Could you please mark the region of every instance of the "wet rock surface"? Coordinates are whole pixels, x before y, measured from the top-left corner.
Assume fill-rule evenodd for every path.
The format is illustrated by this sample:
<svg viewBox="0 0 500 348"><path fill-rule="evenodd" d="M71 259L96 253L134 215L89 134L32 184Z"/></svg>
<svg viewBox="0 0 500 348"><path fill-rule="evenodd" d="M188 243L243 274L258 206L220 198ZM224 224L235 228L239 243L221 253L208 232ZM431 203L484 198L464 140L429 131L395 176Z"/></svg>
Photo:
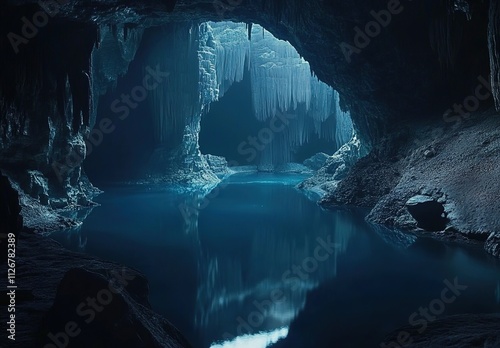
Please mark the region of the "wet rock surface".
<svg viewBox="0 0 500 348"><path fill-rule="evenodd" d="M500 170L496 164L499 160L497 149L500 145L499 126L500 118L491 110L479 113L472 119L454 127L445 123L438 123L420 128L413 134L402 131L388 136L389 140L373 150L369 155L357 162L346 178L339 184L337 189L321 200L323 205L348 204L369 207L371 211L366 219L371 222L408 230L428 230L441 231L441 235L455 235L458 240L484 243L489 236L500 228L498 195L500 188L497 178ZM436 209L431 209L434 216L432 227L426 226L425 220L429 218L429 212L418 212L419 201L422 205L430 204ZM428 158L424 153L430 148L434 148L436 152L435 156Z"/></svg>
<svg viewBox="0 0 500 348"><path fill-rule="evenodd" d="M487 252L496 257L500 257L500 233L491 233L485 243L485 248Z"/></svg>

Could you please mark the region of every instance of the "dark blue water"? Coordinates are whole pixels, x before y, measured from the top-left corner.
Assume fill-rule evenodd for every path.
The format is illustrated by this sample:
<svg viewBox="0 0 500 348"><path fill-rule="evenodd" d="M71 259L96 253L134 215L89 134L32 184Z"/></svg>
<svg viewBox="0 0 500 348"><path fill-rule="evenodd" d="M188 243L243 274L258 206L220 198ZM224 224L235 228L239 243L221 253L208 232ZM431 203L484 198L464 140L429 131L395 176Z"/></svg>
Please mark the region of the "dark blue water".
<svg viewBox="0 0 500 348"><path fill-rule="evenodd" d="M500 279L499 264L487 258L482 251L447 245L428 239L419 239L365 224L363 212L342 210L324 211L293 187L301 177L262 175L236 175L205 199L193 195L180 195L153 187L135 186L103 188L106 192L96 199L101 205L90 213L79 232L56 233L52 236L68 247L136 268L145 274L150 282L150 300L154 309L166 317L185 334L195 347L231 348L264 348L270 342L287 335L288 329L300 312L316 313L314 319L296 321L299 328L294 337L315 335L321 343L321 335L338 336L338 347L362 347L379 346L386 334L408 323L413 313L441 296L447 279L468 287L443 308L437 307L438 317L461 313L500 312Z"/></svg>

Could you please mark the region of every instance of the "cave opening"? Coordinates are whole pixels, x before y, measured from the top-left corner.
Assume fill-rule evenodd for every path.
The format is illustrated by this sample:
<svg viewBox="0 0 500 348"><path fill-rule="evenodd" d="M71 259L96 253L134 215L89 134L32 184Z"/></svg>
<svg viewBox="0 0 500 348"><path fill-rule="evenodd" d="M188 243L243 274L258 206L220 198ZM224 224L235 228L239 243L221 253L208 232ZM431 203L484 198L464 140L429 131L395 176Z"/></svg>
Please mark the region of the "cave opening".
<svg viewBox="0 0 500 348"><path fill-rule="evenodd" d="M308 171L302 163L318 153L323 160L353 138L353 126L349 113L341 110L339 94L315 76L310 66L288 42L280 40L260 26L229 22L207 22L200 25L186 24L174 24L151 30L143 35L141 43L126 75L121 79L116 87L100 99L96 125L111 116L124 121L103 139L103 143L92 156L87 157L85 167L88 174L96 182L146 177L170 177L170 180L189 181L186 175L214 178L209 167L215 162L216 177L223 166L252 168L256 171L272 172L279 171ZM154 85L144 98L137 96L137 83L153 67L166 76L165 80ZM98 169L108 165L112 162L111 170L103 172ZM322 165L316 163L314 170Z"/></svg>
<svg viewBox="0 0 500 348"><path fill-rule="evenodd" d="M500 246L499 192L500 104L500 2L492 0L351 1L215 0L99 0L8 0L0 14L0 247L11 250L0 261L0 270L19 285L15 314L2 310L0 321L18 327L16 341L20 346L260 348L405 346L411 340L418 347L497 343L500 306L498 260ZM0 346L10 346L12 338L2 335ZM16 279L5 268L12 269L15 257ZM13 231L4 244L5 228Z"/></svg>

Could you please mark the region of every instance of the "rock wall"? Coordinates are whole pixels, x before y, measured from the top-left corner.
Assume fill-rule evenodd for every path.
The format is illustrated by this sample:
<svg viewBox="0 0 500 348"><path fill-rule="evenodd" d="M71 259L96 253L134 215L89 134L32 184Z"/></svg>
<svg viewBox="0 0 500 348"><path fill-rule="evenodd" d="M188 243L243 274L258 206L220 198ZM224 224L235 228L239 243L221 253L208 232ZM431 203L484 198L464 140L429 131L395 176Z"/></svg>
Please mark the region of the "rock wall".
<svg viewBox="0 0 500 348"><path fill-rule="evenodd" d="M83 161L102 136L95 125L97 105L100 96L124 74L138 47L142 31L126 25L99 25L95 23L79 23L62 20L58 17L50 18L49 13L42 12L38 6L26 5L6 8L2 13L0 67L1 80L0 85L0 166L25 197L22 202L29 201L24 210L33 208L30 214L33 219L38 212L67 207L89 206L93 196L99 192L88 180L82 168ZM48 18L45 24L38 27L29 21L32 17L40 21L44 18ZM20 36L13 31L20 24L16 21L25 17L21 24L25 23Z"/></svg>
<svg viewBox="0 0 500 348"><path fill-rule="evenodd" d="M340 92L342 106L350 110L358 137L363 144L373 146L374 151L354 167L352 176L357 178L354 186L349 177L339 184L330 202L376 204L382 195L387 194L405 178L402 169L407 168L400 159L412 145L401 150L402 137L411 137L400 132L400 127L418 125L421 119L434 120L439 124L443 110L476 89L478 76L491 81L493 98L482 105L486 107L498 100L498 39L498 4L494 1L424 1L403 3L389 9L386 1L355 0L347 4L341 1L317 2L257 0L221 7L208 0L182 0L175 2L131 2L124 0L105 0L98 3L76 0L68 1L57 8L57 14L42 28L31 28L32 34L13 37L9 33L23 31L21 17L32 18L41 8L33 1L17 1L11 0L2 14L1 69L2 76L0 108L0 166L20 183L20 187L42 205L85 205L93 190L81 169L89 145L85 137L93 124L96 96L125 71L140 38L140 28L176 21L234 20L259 23L278 37L289 40L311 65L317 76ZM463 217L450 219L461 230L468 229L460 222L471 215L463 212ZM489 224L473 222L472 229L483 230ZM429 163L434 163L433 151L426 149ZM180 127L179 137L191 136ZM394 198L406 201L408 193ZM384 179L375 178L374 172L381 173ZM468 153L469 149L461 147L455 150ZM105 57L113 57L111 65ZM440 196L434 199L449 200Z"/></svg>
<svg viewBox="0 0 500 348"><path fill-rule="evenodd" d="M487 241L486 248L491 254L498 255L498 243L497 232L500 228L500 220L498 216L500 187L498 183L499 168L496 164L500 160L498 151L500 135L500 117L492 110L479 112L455 127L445 123L434 123L403 129L398 133L388 135L384 146L377 147L367 156L357 162L344 180L320 202L325 206L352 205L368 207L372 209L367 219L372 222L406 230L411 230L425 235L448 240L459 240L471 243Z"/></svg>

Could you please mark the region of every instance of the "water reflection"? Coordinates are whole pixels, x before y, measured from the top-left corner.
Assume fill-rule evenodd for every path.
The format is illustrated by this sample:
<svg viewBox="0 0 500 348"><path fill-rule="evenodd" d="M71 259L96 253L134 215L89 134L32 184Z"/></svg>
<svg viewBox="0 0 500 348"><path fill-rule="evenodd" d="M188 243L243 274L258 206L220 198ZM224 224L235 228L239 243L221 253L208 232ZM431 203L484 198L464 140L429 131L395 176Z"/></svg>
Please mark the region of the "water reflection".
<svg viewBox="0 0 500 348"><path fill-rule="evenodd" d="M64 240L64 245L69 246L73 250L81 251L85 251L87 244L88 240L86 235L82 233L82 229L83 223L92 212L95 206L91 206L83 209L73 210L68 210L61 213L60 214L77 222L78 222L78 225L68 229L61 233L59 233Z"/></svg>
<svg viewBox="0 0 500 348"><path fill-rule="evenodd" d="M495 294L496 294L496 298L497 304L500 304L500 280L498 283L497 281L497 286Z"/></svg>
<svg viewBox="0 0 500 348"><path fill-rule="evenodd" d="M102 205L94 209L81 228L54 237L66 246L138 269L147 276L150 286L150 301L154 309L166 317L198 348L254 347L278 335L285 335L290 326L288 337L299 342L312 336L319 338L312 346L323 340L324 330L334 338L368 337L375 343L390 331L408 322L408 316L421 305L428 303L442 290L443 279L458 279L471 286L455 305L449 307L450 314L495 311L500 304L500 285L497 268L486 265L482 258L474 258L459 248L367 225L363 214L344 210L324 211L293 188L297 180L271 176L239 176L231 179L224 188L208 196L192 193L180 195L155 187L123 187L110 189L97 199ZM315 325L319 319L325 325Z"/></svg>
<svg viewBox="0 0 500 348"><path fill-rule="evenodd" d="M246 348L250 347L255 348L265 348L283 338L287 336L288 332L288 328L283 328L268 332L263 332L253 335L246 335L238 337L231 341L227 341L219 344L214 344L209 348Z"/></svg>
<svg viewBox="0 0 500 348"><path fill-rule="evenodd" d="M336 276L338 259L347 249L349 240L355 233L355 227L348 212L339 211L332 213L323 211L306 199L293 197L300 194L291 187L287 190L275 185L264 185L254 188L253 195L246 195L244 203L229 207L225 204L223 195L200 213L201 243L202 247L198 271L197 304L195 318L195 326L204 337L205 342L256 334L262 331L271 331L288 326L305 305L307 292L315 288L322 282ZM202 235L207 230L215 231L227 237L215 245ZM223 219L212 218L222 215L222 211L232 216L232 220L243 221L245 225L231 226ZM231 189L238 190L238 186Z"/></svg>

